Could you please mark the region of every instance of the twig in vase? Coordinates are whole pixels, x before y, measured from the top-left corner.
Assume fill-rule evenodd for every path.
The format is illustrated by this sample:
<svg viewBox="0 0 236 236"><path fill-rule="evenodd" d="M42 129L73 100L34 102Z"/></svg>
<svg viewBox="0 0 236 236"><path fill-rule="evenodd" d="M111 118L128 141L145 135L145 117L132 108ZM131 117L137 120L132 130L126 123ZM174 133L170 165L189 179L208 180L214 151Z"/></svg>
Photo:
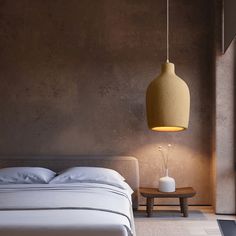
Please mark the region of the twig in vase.
<svg viewBox="0 0 236 236"><path fill-rule="evenodd" d="M169 155L172 149L172 145L170 144L168 144L167 149L166 147L165 152L162 147L163 146L159 146L158 149L158 151L160 151L162 157L165 170L166 170L168 169Z"/></svg>
<svg viewBox="0 0 236 236"><path fill-rule="evenodd" d="M158 149L158 151L160 151L163 161L164 167L166 170L168 167L168 159L167 159L165 154L162 148L162 146L159 146Z"/></svg>

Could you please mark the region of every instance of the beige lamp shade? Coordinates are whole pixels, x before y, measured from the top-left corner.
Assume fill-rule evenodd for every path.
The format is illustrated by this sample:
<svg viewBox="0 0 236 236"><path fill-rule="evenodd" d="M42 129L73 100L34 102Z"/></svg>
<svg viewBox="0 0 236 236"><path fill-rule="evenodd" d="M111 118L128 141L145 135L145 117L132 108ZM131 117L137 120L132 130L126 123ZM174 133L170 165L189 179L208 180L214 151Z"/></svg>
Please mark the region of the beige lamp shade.
<svg viewBox="0 0 236 236"><path fill-rule="evenodd" d="M168 132L173 131L179 131L184 130L188 128L190 107L190 96L189 89L186 83L180 78L175 74L174 65L175 64L167 62L168 63L163 64L161 74L157 78L152 81L148 87L146 95L146 106L148 126L151 130L158 131L164 131Z"/></svg>

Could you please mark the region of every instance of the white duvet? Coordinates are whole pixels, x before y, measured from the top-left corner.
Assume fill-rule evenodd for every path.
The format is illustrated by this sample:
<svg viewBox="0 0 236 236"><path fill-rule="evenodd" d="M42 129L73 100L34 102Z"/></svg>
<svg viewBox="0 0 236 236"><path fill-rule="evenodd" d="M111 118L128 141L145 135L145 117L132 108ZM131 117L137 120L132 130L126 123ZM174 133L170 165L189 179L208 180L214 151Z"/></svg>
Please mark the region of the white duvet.
<svg viewBox="0 0 236 236"><path fill-rule="evenodd" d="M131 199L131 193L129 189L123 189L109 185L93 183L81 183L77 184L39 184L35 185L31 184L3 185L0 186L0 235L9 236L37 236L41 235L46 236L62 235L69 236L127 236L134 235L132 208Z"/></svg>

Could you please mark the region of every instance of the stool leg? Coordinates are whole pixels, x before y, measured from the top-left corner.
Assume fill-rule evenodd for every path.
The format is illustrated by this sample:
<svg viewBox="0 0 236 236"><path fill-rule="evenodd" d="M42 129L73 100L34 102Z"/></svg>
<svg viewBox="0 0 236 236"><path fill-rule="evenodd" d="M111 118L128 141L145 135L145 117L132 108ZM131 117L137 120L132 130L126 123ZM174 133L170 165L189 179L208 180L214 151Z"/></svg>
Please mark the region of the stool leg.
<svg viewBox="0 0 236 236"><path fill-rule="evenodd" d="M148 197L147 198L147 216L150 217L152 216L153 207L154 203L154 198Z"/></svg>
<svg viewBox="0 0 236 236"><path fill-rule="evenodd" d="M180 203L180 212L183 213L184 213L183 206L183 198L180 197L179 199Z"/></svg>
<svg viewBox="0 0 236 236"><path fill-rule="evenodd" d="M182 208L181 206L181 212L182 212L184 217L188 217L188 199L186 198L182 198L181 202L182 204L181 203Z"/></svg>

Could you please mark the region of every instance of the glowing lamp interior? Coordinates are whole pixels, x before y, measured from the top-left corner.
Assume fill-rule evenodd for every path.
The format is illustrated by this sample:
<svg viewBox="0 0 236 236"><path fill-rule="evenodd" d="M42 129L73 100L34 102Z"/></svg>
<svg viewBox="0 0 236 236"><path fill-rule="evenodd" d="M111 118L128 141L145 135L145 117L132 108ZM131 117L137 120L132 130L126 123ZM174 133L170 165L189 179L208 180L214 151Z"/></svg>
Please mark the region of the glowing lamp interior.
<svg viewBox="0 0 236 236"><path fill-rule="evenodd" d="M185 129L186 128L180 127L153 127L152 130L155 131L168 132L172 132L181 131Z"/></svg>

